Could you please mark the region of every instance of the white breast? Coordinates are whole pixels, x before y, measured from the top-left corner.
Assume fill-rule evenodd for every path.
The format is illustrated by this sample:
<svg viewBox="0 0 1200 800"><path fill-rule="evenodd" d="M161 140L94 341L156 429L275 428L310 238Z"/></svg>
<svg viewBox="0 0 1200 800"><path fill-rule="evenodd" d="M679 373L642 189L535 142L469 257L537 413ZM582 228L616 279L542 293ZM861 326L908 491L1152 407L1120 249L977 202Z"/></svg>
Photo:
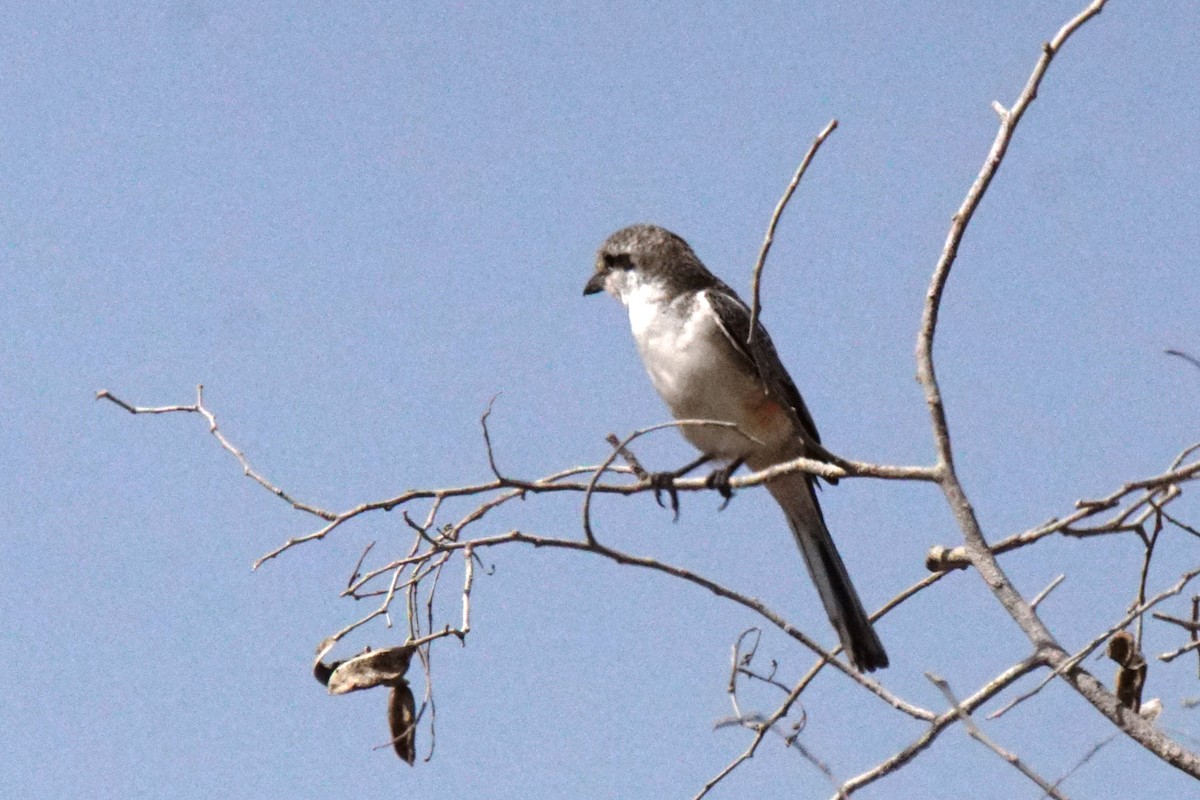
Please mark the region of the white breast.
<svg viewBox="0 0 1200 800"><path fill-rule="evenodd" d="M774 441L787 436L788 431L763 430L759 420L750 412L766 401L762 385L728 340L704 292L669 298L659 285L640 284L632 287L622 298L628 306L632 331L644 364L654 386L677 419L699 419L731 422L761 442L763 436ZM763 447L736 430L712 426L688 426L680 432L704 453L723 458L736 458ZM773 448L777 441L763 442Z"/></svg>

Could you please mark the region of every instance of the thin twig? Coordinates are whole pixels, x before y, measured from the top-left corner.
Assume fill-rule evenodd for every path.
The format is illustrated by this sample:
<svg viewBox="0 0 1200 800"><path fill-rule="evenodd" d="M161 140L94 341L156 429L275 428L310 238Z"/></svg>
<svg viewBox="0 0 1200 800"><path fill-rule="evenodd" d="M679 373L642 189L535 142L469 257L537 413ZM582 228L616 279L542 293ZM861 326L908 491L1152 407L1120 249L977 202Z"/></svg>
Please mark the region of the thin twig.
<svg viewBox="0 0 1200 800"><path fill-rule="evenodd" d="M1162 654L1158 656L1159 660L1169 663L1178 657L1192 651L1200 649L1200 640L1192 640L1185 645L1173 651Z"/></svg>
<svg viewBox="0 0 1200 800"><path fill-rule="evenodd" d="M488 425L488 419L492 413L495 402L499 397L501 393L496 393L490 399L486 409L481 415L480 420L489 466L495 478L501 481L504 480L496 463L493 446Z"/></svg>
<svg viewBox="0 0 1200 800"><path fill-rule="evenodd" d="M651 480L651 475L640 463L633 453L629 449L622 446L619 438L613 432L606 435L605 439L612 447L617 448L620 455L625 461L636 477L641 481L647 481Z"/></svg>
<svg viewBox="0 0 1200 800"><path fill-rule="evenodd" d="M840 644L826 656L820 656L791 691L778 709L759 726L754 737L745 750L724 767L720 772L707 782L702 789L692 800L699 800L741 765L753 757L770 729L790 712L791 707L832 658L843 651ZM873 623L918 593L938 582L949 573L941 572L926 576L898 594L869 617Z"/></svg>
<svg viewBox="0 0 1200 800"><path fill-rule="evenodd" d="M582 526L588 543L593 545L597 544L590 518L591 499L600 478L618 456L627 451L628 445L639 437L666 428L705 427L709 426L732 429L751 442L762 444L752 436L742 431L738 425L727 421L689 419L660 423L635 431L613 447L608 457L596 468L587 485L582 504Z"/></svg>
<svg viewBox="0 0 1200 800"><path fill-rule="evenodd" d="M360 571L367 556L376 543L373 539L368 543L359 557L353 569L350 577L347 583L347 590L354 585L360 576Z"/></svg>
<svg viewBox="0 0 1200 800"><path fill-rule="evenodd" d="M145 414L196 413L204 417L209 425L209 431L217 440L223 449L230 453L239 463L245 476L253 480L269 492L283 500L297 510L319 517L328 521L337 518L335 514L295 499L279 487L274 485L253 468L243 453L228 440L220 429L215 416L203 403L203 385L199 384L196 391L196 402L191 405L181 405L154 407L138 407L118 398L108 391L103 389L96 392L95 400L105 399L135 415Z"/></svg>
<svg viewBox="0 0 1200 800"><path fill-rule="evenodd" d="M757 627L752 627L743 631L738 637L732 647L730 673L727 688L727 694L730 699L734 714L741 718L743 714L737 699L737 678L744 665L750 662L756 653L758 645L761 640L761 629ZM748 635L755 635L754 643L744 657L741 652L742 643Z"/></svg>
<svg viewBox="0 0 1200 800"><path fill-rule="evenodd" d="M755 726L756 730L755 735L750 744L740 755L735 758L713 777L709 779L697 794L693 796L692 800L701 800L714 788L743 763L752 758L768 732L773 729L776 724L788 714L801 693L807 685L806 680L793 689L786 699L771 715Z"/></svg>
<svg viewBox="0 0 1200 800"><path fill-rule="evenodd" d="M1067 657L1059 657L1056 663L1050 664L1053 670L1031 689L1015 698L987 716L989 720L999 718L1038 693L1056 677L1063 676L1069 679L1076 672L1075 668L1101 645L1117 632L1124 629L1133 621L1161 602L1180 593L1192 580L1200 574L1200 569L1196 569L1183 574L1176 583L1128 612L1123 618L1103 632L1074 654Z"/></svg>
<svg viewBox="0 0 1200 800"><path fill-rule="evenodd" d="M1062 583L1065 578L1065 574L1060 574L1055 578L1049 584L1030 601L1031 608L1035 609L1039 606L1041 602L1045 600L1054 589Z"/></svg>
<svg viewBox="0 0 1200 800"><path fill-rule="evenodd" d="M1054 782L1053 786L1056 788L1079 769L1087 763L1104 747L1116 739L1119 733L1114 733L1094 745L1068 770ZM1050 795L1044 794L1043 798Z"/></svg>
<svg viewBox="0 0 1200 800"><path fill-rule="evenodd" d="M1194 366L1200 369L1200 360L1186 352L1174 349L1166 349L1164 352L1169 355L1175 356L1183 359Z"/></svg>
<svg viewBox="0 0 1200 800"><path fill-rule="evenodd" d="M948 726L959 720L959 712L952 708L937 716L926 730L904 748L876 766L844 782L835 798L850 794L898 770L930 746ZM1040 666L1039 660L1031 657L1012 666L960 703L959 707L970 714L1009 685Z"/></svg>
<svg viewBox="0 0 1200 800"><path fill-rule="evenodd" d="M1147 535L1144 531L1140 531L1144 546L1143 556L1135 598L1132 607L1137 607L1145 602L1146 590L1150 567L1156 543L1163 527L1163 519L1160 512L1157 516L1152 532ZM1142 647L1144 624L1144 614L1137 617L1135 624L1136 629L1135 638L1135 650L1140 651Z"/></svg>
<svg viewBox="0 0 1200 800"><path fill-rule="evenodd" d="M978 727L969 712L964 709L955 696L948 682L943 678L935 674L926 672L926 676L942 693L964 726L968 734L1011 765L1040 787L1046 795L1059 800L1067 800L1056 788L1056 787L1036 773L1015 754L1001 747Z"/></svg>
<svg viewBox="0 0 1200 800"><path fill-rule="evenodd" d="M768 253L773 243L776 228L783 212L818 150L825 140L838 126L838 119L832 119L814 139L783 195L779 201L771 217L752 275L751 300L751 314L747 344L753 343L761 307L760 281Z"/></svg>

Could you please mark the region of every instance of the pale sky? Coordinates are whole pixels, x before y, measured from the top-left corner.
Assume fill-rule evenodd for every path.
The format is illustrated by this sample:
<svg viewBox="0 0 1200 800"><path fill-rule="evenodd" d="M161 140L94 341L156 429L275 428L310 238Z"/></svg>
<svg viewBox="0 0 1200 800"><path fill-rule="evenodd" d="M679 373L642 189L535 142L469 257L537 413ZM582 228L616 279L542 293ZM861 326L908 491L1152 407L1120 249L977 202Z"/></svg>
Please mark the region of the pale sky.
<svg viewBox="0 0 1200 800"><path fill-rule="evenodd" d="M91 397L101 387L144 405L191 403L198 382L227 434L265 475L301 499L338 510L413 488L471 484L490 476L477 420L497 392L492 433L503 469L529 479L607 456L604 438L668 419L637 360L624 311L609 297L581 297L597 245L615 228L646 220L684 236L710 268L744 294L770 213L812 138L833 116L840 120L784 216L765 275L763 319L832 450L860 460L927 464L934 456L912 354L923 295L953 214L983 161L998 124L990 103L1012 104L1047 40L1084 2L697 4L230 4L196 1L142 4L24 3L8 9L0 26L0 291L0 495L0 661L0 795L36 798L383 797L688 798L747 746L749 732L712 726L730 713L725 691L731 643L759 618L693 587L589 557L521 548L490 549L473 589L471 635L435 646L436 752L410 769L389 751L382 691L330 699L308 673L316 643L372 607L337 597L367 541L375 567L405 551L412 535L397 514L368 516L251 573L253 559L318 525L248 481L195 415L136 418ZM1163 468L1197 436L1200 372L1162 350L1199 350L1200 6L1113 1L1056 59L967 235L946 295L936 353L962 475L989 538L997 540ZM678 524L648 496L596 501L596 535L615 546L693 569L765 602L825 645L835 641L778 509L761 489L742 491L721 514L717 495L686 495ZM1028 653L1028 643L974 574L958 573L879 623L893 665L880 678L897 694L941 712L946 703L923 674L937 671L963 696ZM875 608L924 575L925 550L961 539L932 487L853 479L822 492L826 518L868 607ZM1064 645L1077 648L1120 618L1135 591L1142 547L1133 538L1049 542L1001 561L1028 595L1067 573L1041 611ZM875 765L918 735L922 727L831 672L805 693L803 744L843 780ZM862 797L1039 797L1036 786L955 728L904 771L862 793ZM1054 780L1113 730L1086 702L1058 684L985 730ZM1062 784L1072 797L1185 797L1195 783L1121 737ZM832 784L772 738L711 796L828 798ZM1166 704L1160 724L1196 747L1200 718L1179 700L1200 694L1193 659L1151 664L1146 694ZM475 529L580 537L579 497L532 497ZM1169 528L1150 571L1155 592L1198 563L1197 539ZM791 684L813 663L789 638L769 630L759 652ZM637 448L650 468L669 469L693 457L676 433L666 430ZM397 645L404 632L377 623L345 647ZM1149 656L1183 644L1176 629L1148 625ZM755 687L744 702L769 714L778 695ZM1197 523L1200 505L1185 495L1176 514ZM447 592L443 622L457 623L457 595ZM1112 663L1088 660L1085 667L1109 682ZM1188 614L1190 591L1163 610Z"/></svg>

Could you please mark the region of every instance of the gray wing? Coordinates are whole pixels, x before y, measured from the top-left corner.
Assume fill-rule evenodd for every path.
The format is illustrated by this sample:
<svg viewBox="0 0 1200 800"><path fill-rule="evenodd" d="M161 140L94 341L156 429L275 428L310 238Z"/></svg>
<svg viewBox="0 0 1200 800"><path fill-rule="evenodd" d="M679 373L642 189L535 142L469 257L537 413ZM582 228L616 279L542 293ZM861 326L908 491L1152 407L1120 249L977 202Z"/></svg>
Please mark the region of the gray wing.
<svg viewBox="0 0 1200 800"><path fill-rule="evenodd" d="M751 312L745 304L727 285L720 284L706 290L706 296L715 312L724 333L737 352L745 358L757 373L770 393L786 402L795 415L795 420L805 437L820 444L820 435L800 393L784 367L765 328L756 320L754 340L748 345Z"/></svg>

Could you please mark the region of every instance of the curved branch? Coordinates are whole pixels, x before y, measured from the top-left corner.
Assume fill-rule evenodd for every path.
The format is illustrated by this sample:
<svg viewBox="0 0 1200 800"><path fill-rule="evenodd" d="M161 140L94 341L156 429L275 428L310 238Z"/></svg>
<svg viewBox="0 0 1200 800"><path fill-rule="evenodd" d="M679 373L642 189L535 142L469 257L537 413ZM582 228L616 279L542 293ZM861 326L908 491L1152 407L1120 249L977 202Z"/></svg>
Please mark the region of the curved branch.
<svg viewBox="0 0 1200 800"><path fill-rule="evenodd" d="M1042 665L1037 657L1030 657L1005 671L969 697L961 701L957 706L940 714L923 733L907 746L875 767L843 783L834 798L838 800L863 787L872 783L901 768L930 746L933 742L947 727L960 720L961 711L971 713L998 693L1025 675Z"/></svg>
<svg viewBox="0 0 1200 800"><path fill-rule="evenodd" d="M975 512L955 470L947 418L933 362L932 349L941 300L965 230L1003 160L1018 124L1035 97L1049 64L1076 30L1101 12L1107 0L1095 0L1061 28L1051 41L1043 45L1043 52L1012 110L996 107L1001 123L984 165L955 215L928 289L917 339L916 354L918 379L923 388L931 419L942 490L964 537L968 558L1002 605L1034 645L1040 658L1056 670L1064 668L1071 656L1061 647L1031 605L1020 595L1002 569L987 544ZM1126 707L1089 674L1077 667L1064 669L1062 677L1114 724L1160 758L1196 777L1200 777L1200 758L1184 749Z"/></svg>
<svg viewBox="0 0 1200 800"><path fill-rule="evenodd" d="M667 574L693 584L755 612L783 632L813 652L892 707L916 719L930 721L935 717L932 712L912 704L895 695L874 679L838 660L808 636L759 600L742 594L697 573L650 558L627 553L596 542L538 536L514 530L504 534L459 542L441 541L437 547L441 553L469 547L475 550L514 543L528 544L536 548L551 548L593 553L609 559L619 564L638 567Z"/></svg>
<svg viewBox="0 0 1200 800"><path fill-rule="evenodd" d="M747 340L752 343L761 309L760 280L768 253L773 243L775 231L782 214L819 148L825 140L838 126L838 119L832 119L813 141L773 213L752 274L751 301L751 315Z"/></svg>

